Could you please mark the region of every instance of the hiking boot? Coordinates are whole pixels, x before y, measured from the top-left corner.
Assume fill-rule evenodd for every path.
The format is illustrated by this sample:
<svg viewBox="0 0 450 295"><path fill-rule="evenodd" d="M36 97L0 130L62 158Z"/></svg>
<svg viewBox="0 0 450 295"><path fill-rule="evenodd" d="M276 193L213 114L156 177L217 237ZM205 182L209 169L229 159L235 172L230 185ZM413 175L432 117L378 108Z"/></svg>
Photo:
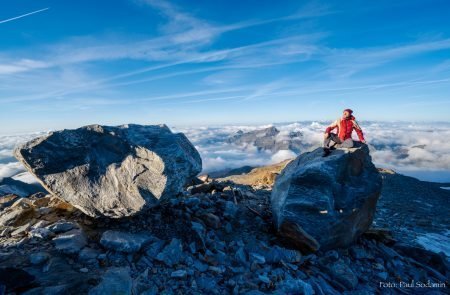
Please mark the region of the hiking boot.
<svg viewBox="0 0 450 295"><path fill-rule="evenodd" d="M329 148L324 148L323 151L322 157L327 157L331 152Z"/></svg>

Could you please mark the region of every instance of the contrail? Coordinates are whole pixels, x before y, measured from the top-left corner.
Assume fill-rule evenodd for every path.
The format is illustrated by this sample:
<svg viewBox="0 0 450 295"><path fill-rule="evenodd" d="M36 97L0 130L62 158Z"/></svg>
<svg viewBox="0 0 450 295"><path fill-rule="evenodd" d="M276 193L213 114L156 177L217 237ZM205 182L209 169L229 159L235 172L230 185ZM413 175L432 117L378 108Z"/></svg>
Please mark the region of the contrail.
<svg viewBox="0 0 450 295"><path fill-rule="evenodd" d="M42 9L28 13L18 16L4 20L0 20L0 24L4 23L18 19L34 14L41 12L42 12L49 9L51 7L47 7L47 8Z"/></svg>

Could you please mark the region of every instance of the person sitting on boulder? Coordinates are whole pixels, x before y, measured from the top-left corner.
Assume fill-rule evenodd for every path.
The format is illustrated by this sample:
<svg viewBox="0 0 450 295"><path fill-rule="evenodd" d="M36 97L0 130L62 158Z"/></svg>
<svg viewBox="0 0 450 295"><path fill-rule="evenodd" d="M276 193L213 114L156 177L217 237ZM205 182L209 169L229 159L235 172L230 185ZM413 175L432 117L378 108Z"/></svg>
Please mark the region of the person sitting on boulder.
<svg viewBox="0 0 450 295"><path fill-rule="evenodd" d="M355 117L351 114L354 112L350 109L345 109L343 112L343 116L335 121L330 125L327 128L324 135L324 144L323 148L324 150L323 155L324 157L328 156L335 147L342 148L351 148L354 144L352 138L352 133L354 129L357 134L359 139L361 143L366 143L363 133L361 128L356 121ZM332 130L337 129L337 133L331 133Z"/></svg>

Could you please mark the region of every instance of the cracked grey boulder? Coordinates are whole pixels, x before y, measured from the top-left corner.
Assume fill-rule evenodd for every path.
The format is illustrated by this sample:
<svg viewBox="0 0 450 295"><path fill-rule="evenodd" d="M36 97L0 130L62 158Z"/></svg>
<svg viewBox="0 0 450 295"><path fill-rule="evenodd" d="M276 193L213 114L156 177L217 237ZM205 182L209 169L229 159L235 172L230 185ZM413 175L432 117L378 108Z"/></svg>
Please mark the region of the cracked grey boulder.
<svg viewBox="0 0 450 295"><path fill-rule="evenodd" d="M307 252L312 252L319 249L326 250L350 245L358 236L368 229L373 220L377 201L381 192L382 182L380 174L372 162L367 145L357 144L355 148L334 150L330 156L323 158L321 148L299 156L286 167L277 178L271 196L271 204L275 224L279 234L289 240L300 250Z"/></svg>
<svg viewBox="0 0 450 295"><path fill-rule="evenodd" d="M72 130L64 130L51 133L28 142L16 148L14 155L43 185L51 193L63 199L90 216L95 217L105 216L115 218L131 216L164 201L174 197L182 191L183 187L201 171L202 165L199 153L186 137L181 133L174 133L165 125L142 126L138 125L123 125L115 127L96 125L91 125Z"/></svg>

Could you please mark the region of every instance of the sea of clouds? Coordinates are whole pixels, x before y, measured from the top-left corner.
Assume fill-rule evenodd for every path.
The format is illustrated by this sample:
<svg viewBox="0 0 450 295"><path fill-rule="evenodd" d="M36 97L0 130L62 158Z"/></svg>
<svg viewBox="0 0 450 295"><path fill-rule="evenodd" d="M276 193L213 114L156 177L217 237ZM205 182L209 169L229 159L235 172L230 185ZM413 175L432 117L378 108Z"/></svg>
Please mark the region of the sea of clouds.
<svg viewBox="0 0 450 295"><path fill-rule="evenodd" d="M377 167L389 168L401 173L425 180L441 182L450 182L450 123L371 122L360 122L371 151L372 158ZM291 151L280 151L276 153L267 152L260 152L253 146L237 146L226 143L225 139L233 135L240 129L245 132L275 126L280 132L276 140L285 140L290 132L302 132L302 138L303 151L308 151L322 145L323 133L329 122L306 121L301 122L266 125L231 125L227 126L178 128L174 130L184 132L201 153L203 159L205 171L210 171L240 167L246 165L255 166L279 162L296 155Z"/></svg>
<svg viewBox="0 0 450 295"><path fill-rule="evenodd" d="M370 147L373 160L377 167L389 168L401 173L424 180L440 182L450 182L450 123L416 123L394 122L360 122ZM280 132L276 140L286 140L290 132L301 132L303 151L311 150L321 145L323 138L323 134L328 122L315 122L310 121L267 125L238 125L191 127L172 127L175 132L184 132L197 148L202 156L204 171L207 172L241 167L246 165L257 166L280 162L285 159L295 157L295 152L284 150L276 152L260 151L252 145L240 146L227 143L225 140L240 130L245 132L275 126ZM5 177L15 176L24 171L23 167L11 154L16 145L37 136L45 134L45 132L10 135L0 135L0 182Z"/></svg>

